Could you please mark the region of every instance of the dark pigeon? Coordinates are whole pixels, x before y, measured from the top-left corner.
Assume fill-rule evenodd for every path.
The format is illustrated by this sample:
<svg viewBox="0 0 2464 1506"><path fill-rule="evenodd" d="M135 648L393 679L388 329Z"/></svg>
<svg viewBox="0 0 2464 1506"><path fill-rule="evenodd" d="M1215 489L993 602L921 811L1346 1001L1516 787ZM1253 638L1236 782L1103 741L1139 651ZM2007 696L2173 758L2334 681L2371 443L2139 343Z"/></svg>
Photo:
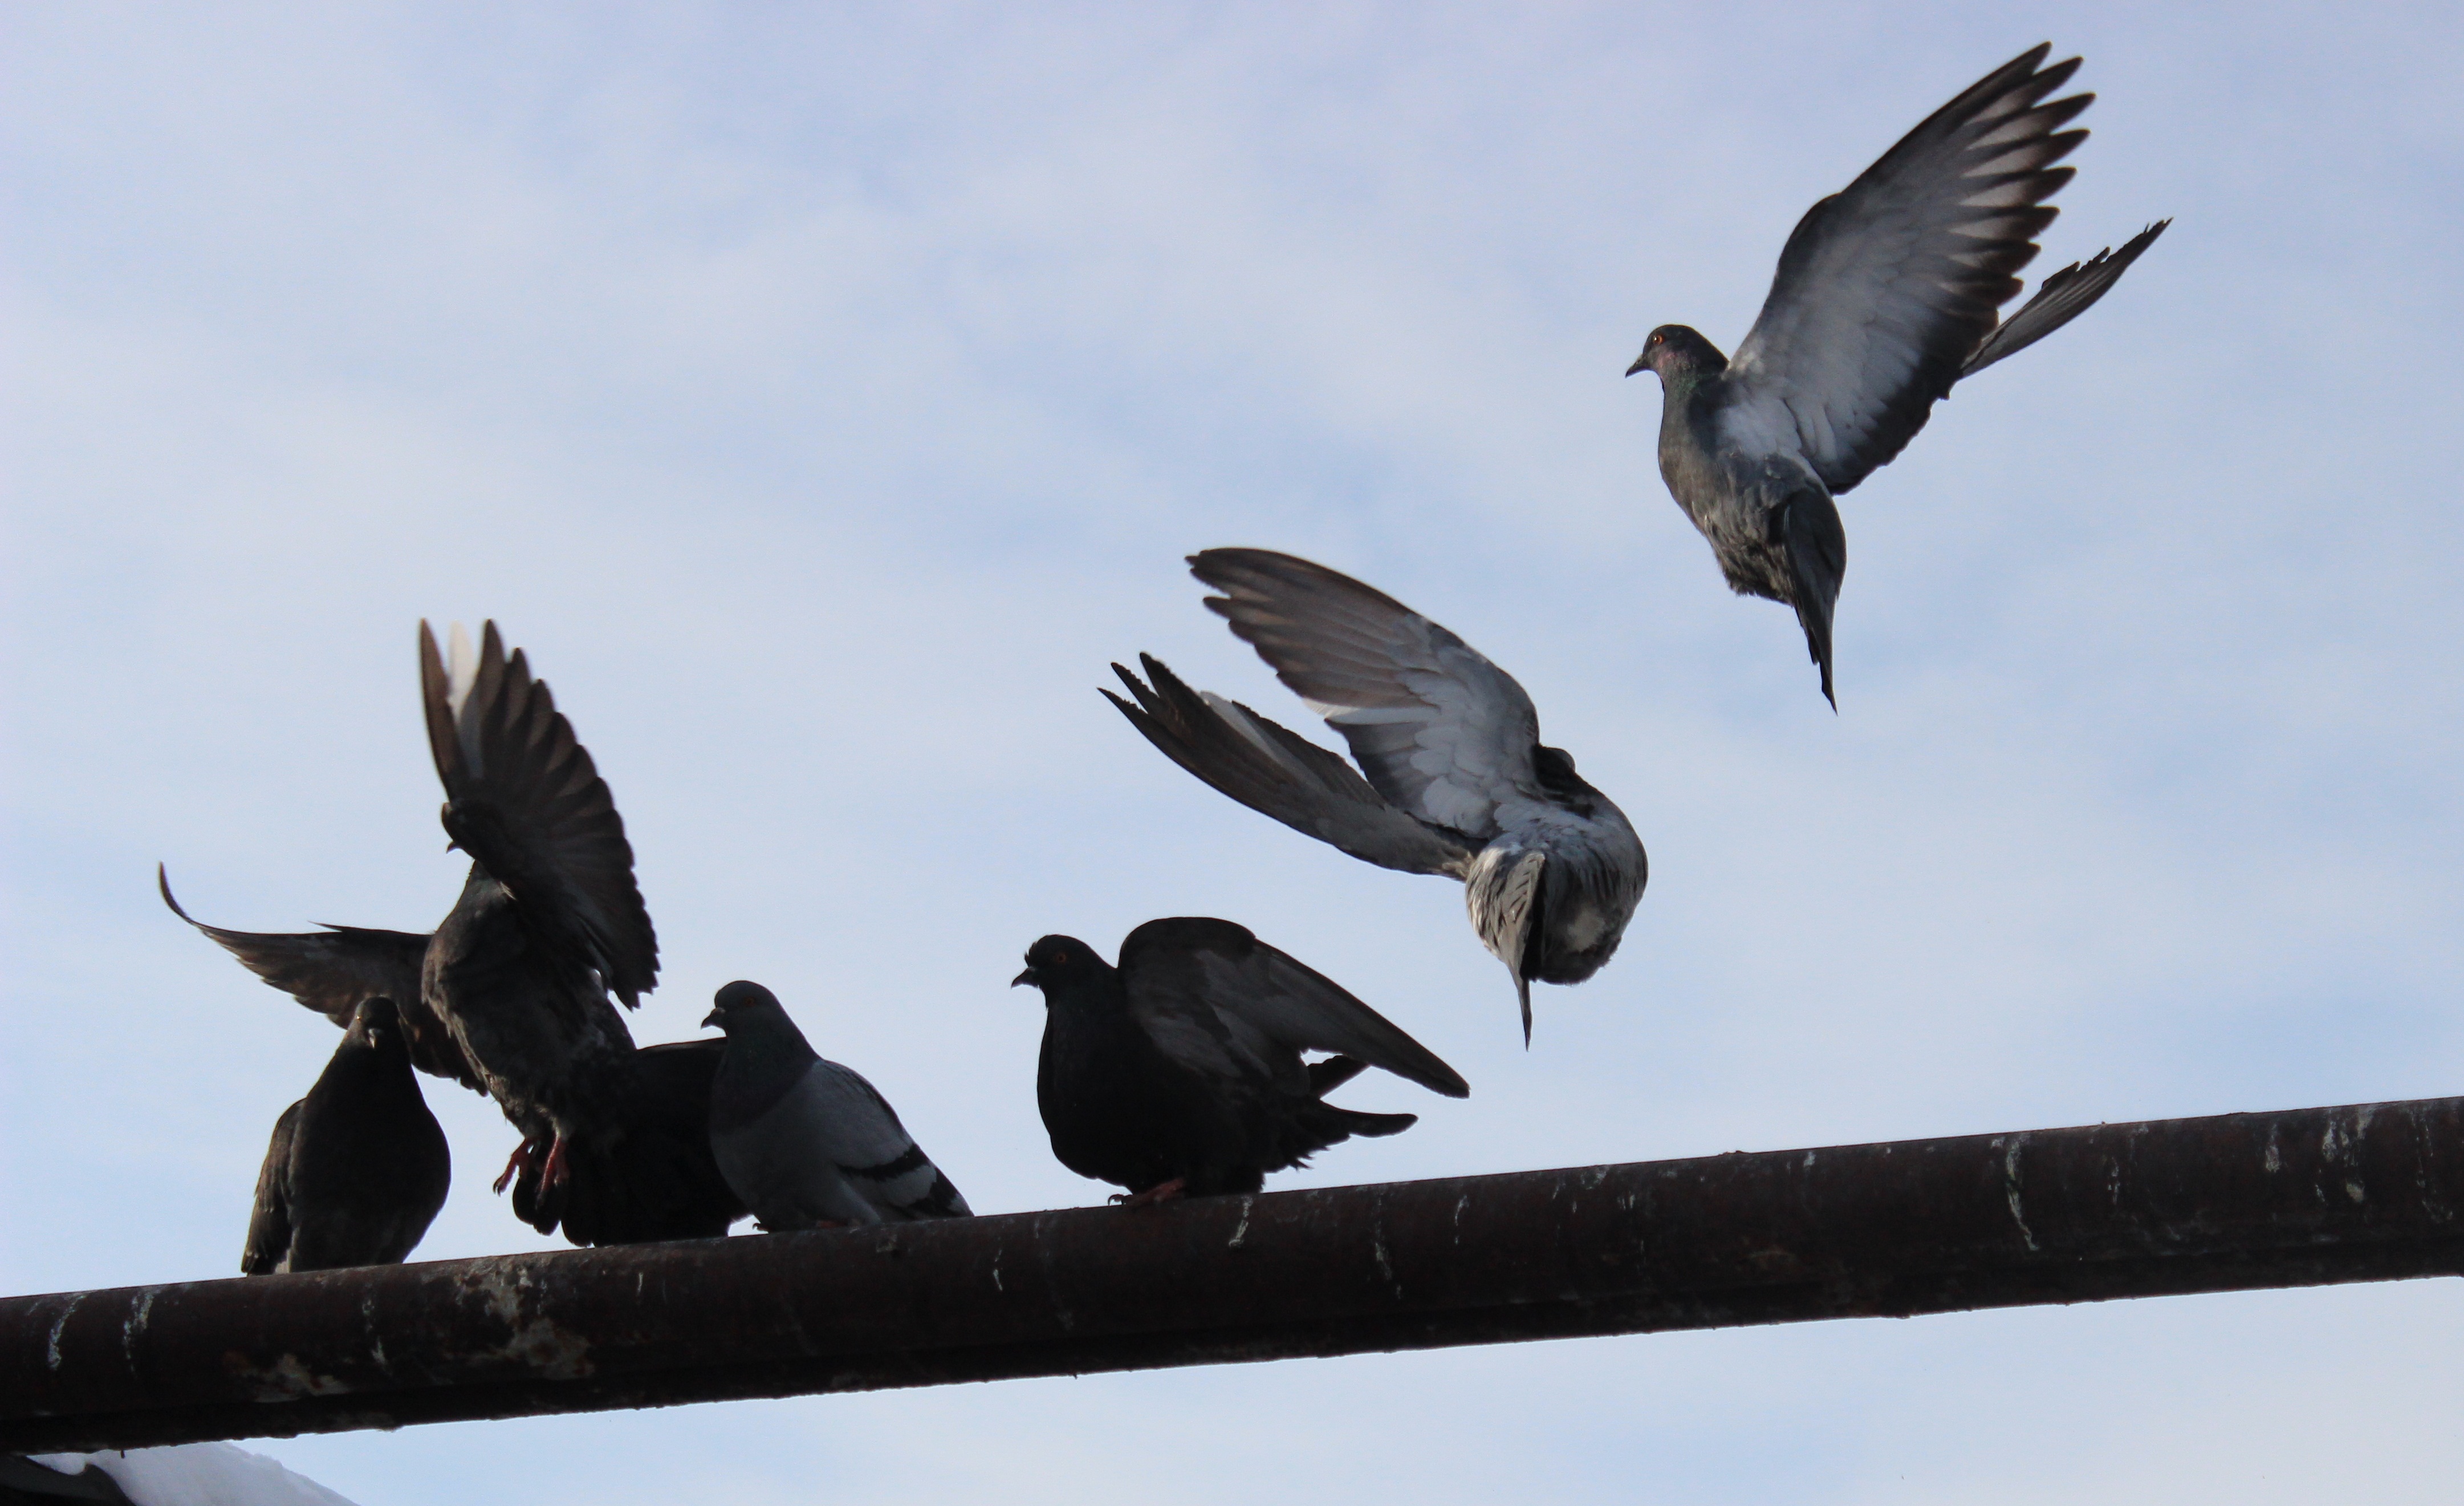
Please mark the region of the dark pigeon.
<svg viewBox="0 0 2464 1506"><path fill-rule="evenodd" d="M1075 938L1046 935L1031 947L1015 984L1039 986L1047 1009L1038 1072L1038 1103L1057 1159L1077 1174L1125 1187L1131 1203L1260 1190L1265 1173L1300 1165L1312 1154L1354 1136L1388 1137L1413 1125L1416 1115L1357 1113L1324 1101L1325 1094L1371 1065L1454 1098L1468 1096L1464 1080L1430 1052L1340 986L1231 922L1200 917L1149 920L1124 940L1117 970ZM1338 1053L1307 1064L1305 1050Z"/></svg>
<svg viewBox="0 0 2464 1506"><path fill-rule="evenodd" d="M1845 189L1814 205L1789 237L1762 312L1731 360L1692 328L1670 323L1653 331L1627 375L1653 369L1664 384L1658 460L1668 488L1708 543L1731 588L1794 608L1826 697L1834 705L1832 618L1845 565L1845 533L1833 500L1897 455L1957 382L2051 334L2097 301L2168 225L2160 220L2122 246L2054 273L2010 320L1996 321L2057 210L2044 204L2076 171L2057 166L2089 133L2060 129L2094 100L2085 92L2040 103L2072 78L2079 58L2042 67L2051 44L2040 44L1980 80L1909 133Z"/></svg>
<svg viewBox="0 0 2464 1506"><path fill-rule="evenodd" d="M629 1008L656 984L656 940L632 875L631 851L608 788L519 650L508 655L492 622L474 658L458 632L450 672L426 623L420 629L423 695L432 753L449 798L441 816L453 845L473 858L461 897L432 936L348 927L297 936L200 928L270 983L329 1017L409 983L404 1015L417 1066L488 1092L524 1137L497 1187L516 1183L515 1210L543 1233L561 1228L579 1245L719 1235L745 1211L718 1172L707 1141L708 1085L717 1055L698 1043L637 1051L610 994Z"/></svg>
<svg viewBox="0 0 2464 1506"><path fill-rule="evenodd" d="M376 998L359 1004L342 1039L314 1086L278 1118L260 1173L242 1262L244 1273L262 1274L399 1263L414 1249L446 1201L451 1182L451 1157L446 1138L420 1093L399 1014L390 999Z"/></svg>
<svg viewBox="0 0 2464 1506"><path fill-rule="evenodd" d="M712 1091L709 1135L721 1172L765 1230L781 1231L969 1215L963 1197L903 1127L894 1110L868 1080L850 1069L818 1056L771 990L740 980L719 989L705 1024L725 1031L724 1050Z"/></svg>
<svg viewBox="0 0 2464 1506"><path fill-rule="evenodd" d="M1191 690L1155 658L1140 655L1151 685L1114 664L1135 703L1104 693L1158 749L1221 792L1352 855L1384 867L1463 879L1473 929L1514 978L1527 1045L1531 1031L1530 983L1575 984L1590 978L1613 957L1647 883L1647 857L1634 829L1615 804L1577 775L1569 754L1539 743L1535 707L1519 683L1445 629L1361 583L1294 556L1251 549L1213 549L1189 558L1195 576L1224 593L1206 601L1348 743L1360 769L1237 702Z"/></svg>

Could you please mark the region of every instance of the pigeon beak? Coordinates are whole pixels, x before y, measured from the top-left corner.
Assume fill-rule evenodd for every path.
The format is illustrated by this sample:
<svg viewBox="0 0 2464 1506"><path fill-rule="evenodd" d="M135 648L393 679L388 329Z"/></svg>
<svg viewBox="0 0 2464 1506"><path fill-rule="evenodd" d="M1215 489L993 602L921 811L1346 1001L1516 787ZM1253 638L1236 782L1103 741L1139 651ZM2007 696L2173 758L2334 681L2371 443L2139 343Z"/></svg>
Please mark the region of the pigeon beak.
<svg viewBox="0 0 2464 1506"><path fill-rule="evenodd" d="M721 1011L715 1008L700 1022L701 1028L722 1027Z"/></svg>
<svg viewBox="0 0 2464 1506"><path fill-rule="evenodd" d="M1635 361L1624 373L1627 378L1649 368L1646 355L1639 355Z"/></svg>
<svg viewBox="0 0 2464 1506"><path fill-rule="evenodd" d="M1036 971L1031 965L1012 980L1010 986L1014 987L1037 983Z"/></svg>

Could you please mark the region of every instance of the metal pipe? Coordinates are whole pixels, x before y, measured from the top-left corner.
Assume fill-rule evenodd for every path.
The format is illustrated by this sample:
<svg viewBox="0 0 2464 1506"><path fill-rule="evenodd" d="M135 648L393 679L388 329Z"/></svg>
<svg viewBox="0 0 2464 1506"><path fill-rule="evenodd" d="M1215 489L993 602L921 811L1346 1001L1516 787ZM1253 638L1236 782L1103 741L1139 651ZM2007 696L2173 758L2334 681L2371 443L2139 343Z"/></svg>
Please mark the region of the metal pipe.
<svg viewBox="0 0 2464 1506"><path fill-rule="evenodd" d="M2412 1277L2464 1271L2464 1097L1224 1197L1131 1210L1098 1207L786 1235L717 1239L0 1299L0 1450L86 1450L957 1382L1559 1338Z"/></svg>

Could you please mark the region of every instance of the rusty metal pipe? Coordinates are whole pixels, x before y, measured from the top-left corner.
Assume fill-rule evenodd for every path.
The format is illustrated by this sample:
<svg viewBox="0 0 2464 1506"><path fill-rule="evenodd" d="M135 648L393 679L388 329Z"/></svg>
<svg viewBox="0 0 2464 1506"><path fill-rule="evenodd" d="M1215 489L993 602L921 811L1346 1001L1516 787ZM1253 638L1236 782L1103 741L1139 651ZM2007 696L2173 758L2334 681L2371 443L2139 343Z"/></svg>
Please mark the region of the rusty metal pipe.
<svg viewBox="0 0 2464 1506"><path fill-rule="evenodd" d="M0 1299L0 1450L85 1450L1044 1375L2421 1276L2464 1271L2464 1099L2450 1098L1226 1197L1134 1210L1086 1208L846 1231L708 1240Z"/></svg>

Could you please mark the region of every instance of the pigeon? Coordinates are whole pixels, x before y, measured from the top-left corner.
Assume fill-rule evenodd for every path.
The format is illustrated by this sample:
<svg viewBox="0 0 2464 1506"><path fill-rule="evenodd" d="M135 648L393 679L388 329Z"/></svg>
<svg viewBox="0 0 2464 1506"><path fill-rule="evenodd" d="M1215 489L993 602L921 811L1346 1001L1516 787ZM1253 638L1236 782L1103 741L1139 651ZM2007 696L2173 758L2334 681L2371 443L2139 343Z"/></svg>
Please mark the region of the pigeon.
<svg viewBox="0 0 2464 1506"><path fill-rule="evenodd" d="M1402 872L1445 875L1464 881L1472 928L1513 977L1528 1048L1531 1030L1530 983L1575 984L1590 978L1614 956L1647 884L1647 855L1630 822L1612 801L1578 776L1569 754L1539 742L1535 708L1521 685L1450 631L1356 580L1293 556L1254 549L1211 549L1188 558L1196 577L1225 594L1205 601L1347 742L1360 769L1237 702L1192 690L1152 655L1140 655L1150 685L1116 662L1112 667L1134 699L1103 693L1161 751L1220 792L1360 859Z"/></svg>
<svg viewBox="0 0 2464 1506"><path fill-rule="evenodd" d="M1325 1094L1373 1065L1450 1097L1468 1096L1463 1077L1403 1031L1334 983L1232 922L1204 917L1148 920L1123 941L1117 969L1075 938L1049 934L1033 944L1014 984L1038 986L1047 1007L1038 1071L1038 1103L1057 1159L1077 1174L1126 1188L1114 1201L1136 1205L1180 1197L1258 1191L1266 1173L1300 1165L1311 1155L1355 1135L1385 1138L1411 1127L1417 1115L1362 1113L1327 1103ZM1305 1063L1304 1050L1338 1053Z"/></svg>
<svg viewBox="0 0 2464 1506"><path fill-rule="evenodd" d="M2043 67L2051 44L2040 44L1987 76L1915 128L1842 191L1816 202L1790 235L1762 310L1732 360L1684 324L1655 328L1626 375L1654 370L1663 385L1659 467L1673 497L1709 543L1730 588L1794 608L1825 697L1835 708L1832 618L1845 565L1845 535L1834 499L1896 456L1957 383L2057 330L2101 299L2170 223L2160 219L2123 245L2052 274L2011 320L1996 321L2057 210L2044 204L2076 171L2057 166L2089 133L2060 129L2094 100L2085 92L2040 103L2075 74L2079 57Z"/></svg>
<svg viewBox="0 0 2464 1506"><path fill-rule="evenodd" d="M711 1094L709 1136L720 1171L763 1229L772 1232L970 1215L965 1199L904 1129L894 1110L868 1080L850 1069L819 1056L769 988L739 980L718 989L704 1024L725 1031L724 1048Z"/></svg>
<svg viewBox="0 0 2464 1506"><path fill-rule="evenodd" d="M242 1261L244 1274L262 1274L399 1263L416 1247L448 1197L451 1161L445 1135L421 1096L398 1011L390 999L375 998L359 1003L341 1042L307 1095L285 1109L277 1119L259 1177Z"/></svg>
<svg viewBox="0 0 2464 1506"><path fill-rule="evenodd" d="M432 936L342 926L302 935L231 932L191 920L162 885L166 903L268 982L330 1018L346 1019L361 999L379 993L400 1001L414 1065L488 1093L523 1137L496 1188L516 1183L515 1211L543 1233L562 1228L576 1245L718 1235L746 1211L720 1175L707 1141L708 1084L717 1057L697 1043L638 1051L610 995L629 1008L656 984L657 941L633 876L631 851L607 786L519 650L508 654L492 621L474 658L457 629L450 671L426 622L419 629L423 698L432 755L449 797L441 814L451 844L473 859L459 899Z"/></svg>

